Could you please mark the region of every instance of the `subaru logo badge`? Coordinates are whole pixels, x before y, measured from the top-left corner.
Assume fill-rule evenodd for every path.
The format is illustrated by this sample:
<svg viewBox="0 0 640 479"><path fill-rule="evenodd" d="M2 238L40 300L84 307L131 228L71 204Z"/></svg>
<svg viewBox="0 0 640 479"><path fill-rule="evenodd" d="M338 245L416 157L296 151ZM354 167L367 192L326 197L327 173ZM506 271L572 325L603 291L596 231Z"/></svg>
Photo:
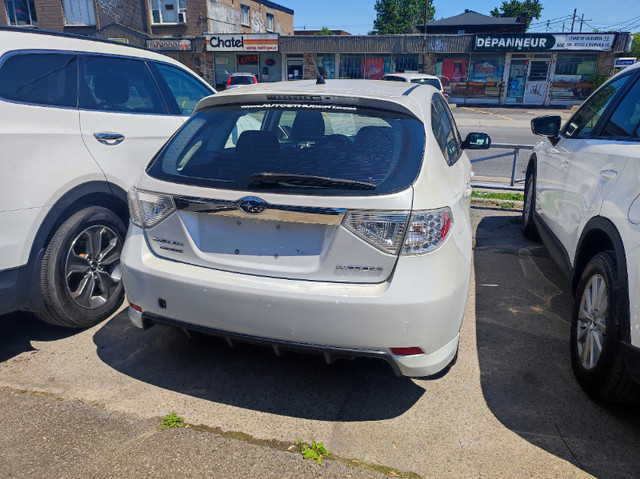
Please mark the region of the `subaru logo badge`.
<svg viewBox="0 0 640 479"><path fill-rule="evenodd" d="M238 209L248 214L260 214L264 212L268 207L268 203L260 198L254 197L247 197L240 199L237 203Z"/></svg>

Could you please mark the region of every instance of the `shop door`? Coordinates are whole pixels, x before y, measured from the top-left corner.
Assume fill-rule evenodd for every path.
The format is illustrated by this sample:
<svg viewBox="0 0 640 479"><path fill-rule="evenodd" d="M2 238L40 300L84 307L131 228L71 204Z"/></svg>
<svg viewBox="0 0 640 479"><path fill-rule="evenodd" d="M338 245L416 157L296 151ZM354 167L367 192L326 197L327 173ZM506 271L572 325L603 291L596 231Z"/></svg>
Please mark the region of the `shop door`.
<svg viewBox="0 0 640 479"><path fill-rule="evenodd" d="M507 94L506 103L510 104L513 103L523 103L524 99L525 86L527 78L529 65L529 60L512 60L511 63L507 88Z"/></svg>
<svg viewBox="0 0 640 479"><path fill-rule="evenodd" d="M548 85L548 76L550 61L546 59L542 60L538 60L534 59L529 62L529 72L525 87L524 103L530 105L543 105L545 101Z"/></svg>
<svg viewBox="0 0 640 479"><path fill-rule="evenodd" d="M303 61L296 59L287 59L287 80L303 80Z"/></svg>

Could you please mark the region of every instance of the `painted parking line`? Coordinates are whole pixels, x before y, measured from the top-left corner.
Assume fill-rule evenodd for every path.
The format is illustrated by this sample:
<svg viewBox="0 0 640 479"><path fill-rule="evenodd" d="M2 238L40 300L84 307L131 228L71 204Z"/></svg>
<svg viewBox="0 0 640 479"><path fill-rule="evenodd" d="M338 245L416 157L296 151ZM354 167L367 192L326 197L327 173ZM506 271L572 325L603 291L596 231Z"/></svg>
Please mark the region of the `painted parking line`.
<svg viewBox="0 0 640 479"><path fill-rule="evenodd" d="M462 109L463 109L480 113L490 115L496 116L501 118L513 121L515 121L514 119L509 117L498 114L485 111L473 108L467 107L462 107Z"/></svg>

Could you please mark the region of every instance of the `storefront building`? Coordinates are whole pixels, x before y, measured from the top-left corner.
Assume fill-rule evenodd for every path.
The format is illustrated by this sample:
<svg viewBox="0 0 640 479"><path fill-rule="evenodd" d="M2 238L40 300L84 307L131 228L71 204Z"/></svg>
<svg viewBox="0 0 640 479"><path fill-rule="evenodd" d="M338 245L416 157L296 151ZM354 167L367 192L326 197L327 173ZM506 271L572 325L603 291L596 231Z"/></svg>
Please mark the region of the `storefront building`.
<svg viewBox="0 0 640 479"><path fill-rule="evenodd" d="M437 54L435 73L441 77L453 101L460 103L472 102L482 103L537 105L569 105L580 103L593 91L597 74L611 75L616 34L514 34L492 35L474 35L472 52L462 55Z"/></svg>
<svg viewBox="0 0 640 479"><path fill-rule="evenodd" d="M215 75L215 85L219 88L224 87L230 74L236 72L245 72L254 74L259 82L274 82L283 80L283 66L279 49L279 34L214 34L205 36L206 51L212 53Z"/></svg>
<svg viewBox="0 0 640 479"><path fill-rule="evenodd" d="M360 36L332 38L328 37L313 38L280 37L280 49L284 59L283 64L297 66L283 71L283 79L292 80L315 77L319 68L323 68L329 78L380 78L385 72L422 71L440 76L452 102L460 104L474 104L558 106L579 104L592 92L598 79L613 74L616 53L626 52L630 47L630 35L626 33L586 34L504 34L446 35Z"/></svg>
<svg viewBox="0 0 640 479"><path fill-rule="evenodd" d="M586 34L504 34L358 36L288 36L269 33L212 34L193 39L161 39L147 40L147 46L167 52L189 66L211 68L210 82L222 90L232 72L251 72L262 82L314 79L321 71L327 79L380 79L384 74L394 72L425 72L439 76L452 102L459 104L562 106L580 104L594 89L598 82L614 73L615 56L630 49L630 35L626 33Z"/></svg>

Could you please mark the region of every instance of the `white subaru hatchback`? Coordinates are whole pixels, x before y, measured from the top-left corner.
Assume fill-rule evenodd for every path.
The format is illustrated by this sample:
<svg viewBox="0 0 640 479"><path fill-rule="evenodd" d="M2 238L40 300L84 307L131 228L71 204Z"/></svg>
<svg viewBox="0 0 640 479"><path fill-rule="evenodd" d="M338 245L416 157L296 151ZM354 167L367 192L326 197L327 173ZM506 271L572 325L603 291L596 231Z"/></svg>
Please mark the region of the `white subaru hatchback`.
<svg viewBox="0 0 640 479"><path fill-rule="evenodd" d="M553 258L570 279L574 298L570 337L570 353L574 374L585 391L599 399L623 402L640 402L640 253L640 63L622 71L592 94L561 129L559 116L545 116L532 120L532 131L545 137L535 147L527 168L523 222L523 233L529 237L540 236Z"/></svg>
<svg viewBox="0 0 640 479"><path fill-rule="evenodd" d="M485 134L472 134L462 142L446 101L434 87L381 81L337 80L321 84L307 81L263 84L202 99L191 118L158 153L129 194L131 222L121 259L131 321L140 328L162 323L213 333L228 339L267 343L275 349L298 349L322 353L327 358L363 356L387 359L397 374L417 377L441 372L455 357L470 278L472 235L469 216L471 167L463 148L488 148L491 139Z"/></svg>

